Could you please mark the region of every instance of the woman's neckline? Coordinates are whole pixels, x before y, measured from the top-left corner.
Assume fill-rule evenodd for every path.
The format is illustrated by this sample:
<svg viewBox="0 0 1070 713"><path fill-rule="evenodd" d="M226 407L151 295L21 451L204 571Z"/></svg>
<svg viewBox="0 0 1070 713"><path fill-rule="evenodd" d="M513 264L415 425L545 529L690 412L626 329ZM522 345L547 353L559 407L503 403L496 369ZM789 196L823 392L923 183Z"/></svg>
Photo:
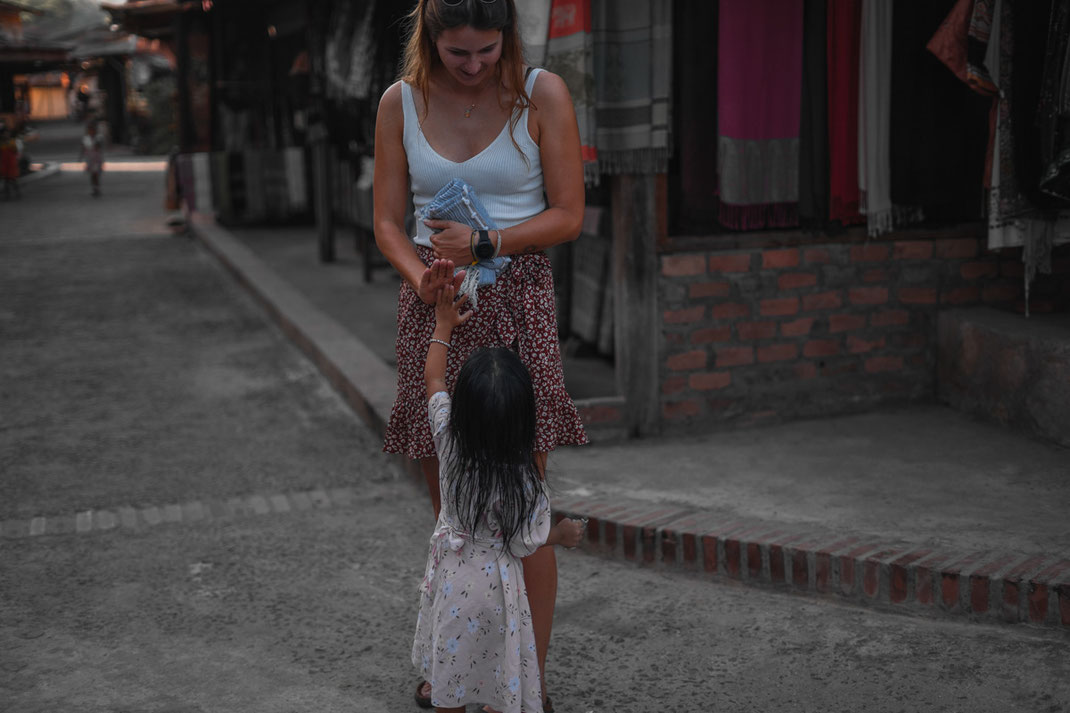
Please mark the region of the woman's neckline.
<svg viewBox="0 0 1070 713"><path fill-rule="evenodd" d="M471 162L484 154L488 151L499 141L501 137L509 129L511 117L506 117L503 125L489 142L481 149L464 160L458 161L447 157L433 146L423 130L423 122L419 121L419 111L415 101L415 93L413 87L407 83L405 83L409 93L409 99L412 103L414 113L417 119L417 125L419 133L423 141L433 154L440 159L454 165L462 165Z"/></svg>

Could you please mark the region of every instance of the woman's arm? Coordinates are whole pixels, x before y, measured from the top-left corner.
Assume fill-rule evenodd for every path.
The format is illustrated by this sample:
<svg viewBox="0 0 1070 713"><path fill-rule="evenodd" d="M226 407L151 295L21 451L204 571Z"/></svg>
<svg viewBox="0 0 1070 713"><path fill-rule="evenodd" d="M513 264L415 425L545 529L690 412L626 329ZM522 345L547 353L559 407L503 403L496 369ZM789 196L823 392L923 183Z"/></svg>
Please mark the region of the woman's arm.
<svg viewBox="0 0 1070 713"><path fill-rule="evenodd" d="M373 221L376 244L385 257L426 303L434 304L436 291L443 287L448 280L430 280L431 274L416 253L404 229L409 193L407 156L403 145L404 115L402 103L402 87L399 81L386 90L380 102L377 114L375 134L375 152L373 194L374 200L374 214ZM441 273L434 273L440 279Z"/></svg>
<svg viewBox="0 0 1070 713"><path fill-rule="evenodd" d="M500 255L515 255L535 252L577 238L582 227L585 201L580 139L572 101L566 85L557 75L544 71L539 74L533 89L531 115L534 119L532 137L539 146L545 189L548 205L544 211L530 219L503 231ZM471 263L470 240L471 230L468 226L442 221L426 221L431 228L444 228L443 232L431 236L436 255L463 264ZM492 241L498 238L492 230Z"/></svg>

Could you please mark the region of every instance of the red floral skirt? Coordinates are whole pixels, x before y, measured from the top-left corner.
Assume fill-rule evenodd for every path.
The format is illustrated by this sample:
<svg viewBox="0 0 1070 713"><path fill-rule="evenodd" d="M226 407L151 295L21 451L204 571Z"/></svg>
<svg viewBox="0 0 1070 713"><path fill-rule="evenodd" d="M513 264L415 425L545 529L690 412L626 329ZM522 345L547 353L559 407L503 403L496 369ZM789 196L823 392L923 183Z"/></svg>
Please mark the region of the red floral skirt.
<svg viewBox="0 0 1070 713"><path fill-rule="evenodd" d="M587 437L574 404L565 388L559 342L551 267L546 254L512 256L512 262L493 285L479 288L477 309L469 320L454 330L448 353L446 383L451 395L460 368L474 350L480 347L509 347L516 351L530 372L535 391L537 418L536 451L550 452L560 445L587 444ZM397 394L385 435L384 452L404 454L413 459L434 457L435 453L428 421L424 371L427 352L435 324L434 307L423 302L407 282L402 279L398 303L398 335L396 345L398 379ZM416 245L417 254L429 266L433 260L432 250Z"/></svg>

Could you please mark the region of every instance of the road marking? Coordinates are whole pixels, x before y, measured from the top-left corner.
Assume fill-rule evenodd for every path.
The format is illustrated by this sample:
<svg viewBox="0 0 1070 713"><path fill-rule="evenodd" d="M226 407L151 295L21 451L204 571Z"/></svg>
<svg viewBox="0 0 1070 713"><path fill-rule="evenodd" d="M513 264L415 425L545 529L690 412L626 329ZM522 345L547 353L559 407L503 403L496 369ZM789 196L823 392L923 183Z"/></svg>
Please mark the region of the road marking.
<svg viewBox="0 0 1070 713"><path fill-rule="evenodd" d="M171 503L138 508L122 505L104 509L80 511L73 514L33 517L29 521L21 520L0 521L0 528L5 539L23 539L58 534L86 535L113 530L128 530L149 529L161 526L289 514L329 508L343 508L356 505L360 500L354 487L318 488L306 491L238 496L212 500L195 500L180 504Z"/></svg>

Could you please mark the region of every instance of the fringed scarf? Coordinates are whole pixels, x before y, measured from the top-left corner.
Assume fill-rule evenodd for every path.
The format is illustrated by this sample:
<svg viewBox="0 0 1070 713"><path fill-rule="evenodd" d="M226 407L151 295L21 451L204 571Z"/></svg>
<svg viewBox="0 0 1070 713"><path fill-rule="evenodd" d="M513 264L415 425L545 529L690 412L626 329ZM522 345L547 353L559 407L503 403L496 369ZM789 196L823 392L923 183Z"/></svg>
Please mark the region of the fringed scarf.
<svg viewBox="0 0 1070 713"><path fill-rule="evenodd" d="M829 218L845 224L854 224L864 220L858 211L859 199L858 172L858 103L861 0L829 0L827 34L829 165L830 200L829 207Z"/></svg>
<svg viewBox="0 0 1070 713"><path fill-rule="evenodd" d="M672 2L668 0L594 0L591 5L596 87L596 143L599 171L604 174L650 174L667 172L672 151L671 118L672 52Z"/></svg>
<svg viewBox="0 0 1070 713"><path fill-rule="evenodd" d="M545 67L561 77L567 86L572 98L579 128L585 184L597 184L599 176L598 164L594 63L594 43L591 25L591 0L552 0L549 17L549 25Z"/></svg>
<svg viewBox="0 0 1070 713"><path fill-rule="evenodd" d="M720 204L719 221L732 229L751 229L795 226L798 222L799 140L802 83L803 3L784 3L777 0L753 0L749 2L722 1L719 6L718 55L718 168Z"/></svg>
<svg viewBox="0 0 1070 713"><path fill-rule="evenodd" d="M892 201L890 152L891 130L891 74L893 6L884 0L863 0L861 18L859 110L859 165L858 169L859 191L859 209L866 217L868 235L872 237L891 232L897 224L919 220L923 217L919 206L895 206Z"/></svg>

